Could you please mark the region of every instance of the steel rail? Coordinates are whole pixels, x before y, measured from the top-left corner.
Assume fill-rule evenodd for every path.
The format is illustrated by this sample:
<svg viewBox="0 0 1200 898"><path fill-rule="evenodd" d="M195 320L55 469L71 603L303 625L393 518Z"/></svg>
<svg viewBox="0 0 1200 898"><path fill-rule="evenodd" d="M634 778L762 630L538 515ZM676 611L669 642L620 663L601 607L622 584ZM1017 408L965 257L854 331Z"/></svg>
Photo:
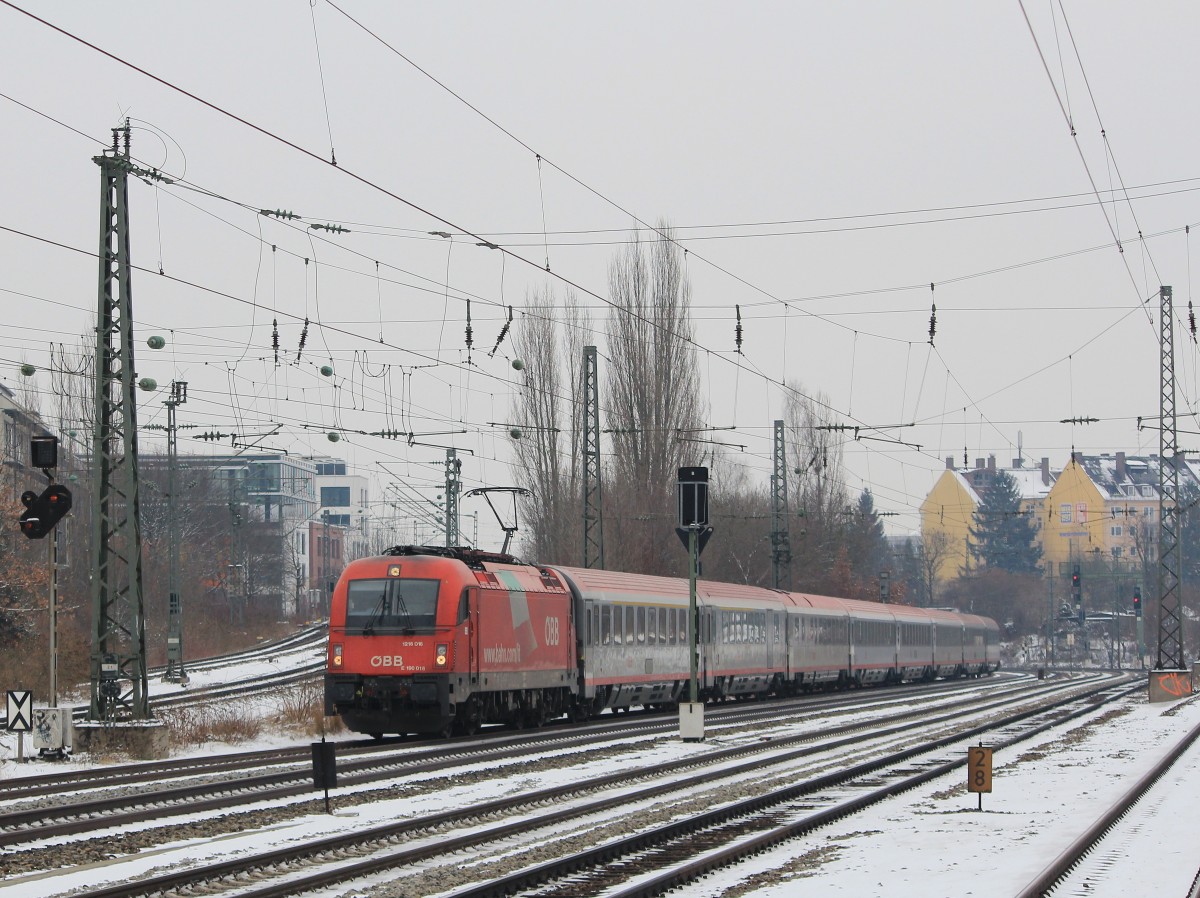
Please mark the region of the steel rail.
<svg viewBox="0 0 1200 898"><path fill-rule="evenodd" d="M1017 898L1037 898L1052 893L1057 885L1103 838L1181 757L1200 736L1200 724L1197 724L1180 742L1141 777L1102 815L1053 860L1037 877L1018 894ZM1196 893L1194 883L1191 895Z"/></svg>
<svg viewBox="0 0 1200 898"><path fill-rule="evenodd" d="M112 787L130 784L240 770L270 764L307 763L312 755L308 744L301 746L112 766L0 780L0 802L41 795ZM762 719L770 721L797 709L808 713L877 707L905 700L903 694L882 693L869 696L808 696L765 705L758 703L719 705L710 710L709 727L736 726ZM405 741L401 750L418 750L409 755L415 761L447 755L447 747L483 739L493 741L553 741L564 737L559 731L567 725L565 721L549 723L545 733L491 729L475 737ZM660 717L637 717L644 725L633 730L627 716L594 718L579 726L597 732L636 734L672 730L676 721ZM339 757L343 752L375 754L398 750L399 739L338 741ZM983 688L994 696L1023 688L1023 680L993 681ZM956 691L974 691L979 685L960 680L938 685L936 694L943 696ZM425 745L438 746L424 752L418 751Z"/></svg>
<svg viewBox="0 0 1200 898"><path fill-rule="evenodd" d="M450 893L446 898L497 898L593 867L702 833L707 829L762 812L771 807L863 777L874 775L889 767L995 730L995 724L987 723L912 748L746 800L597 847L577 855L543 864L484 884ZM719 851L712 852L620 892L605 890L607 898L651 898L827 824L847 817L869 806L937 778L962 769L962 758L946 761L789 824L773 828ZM1093 712L1099 705L1089 704L992 745L996 749L1008 747L1033 737L1068 720ZM1004 723L1005 727L1049 712L1060 705L1086 700L1099 692L1113 690L1113 685L1068 698L1049 706L1015 714Z"/></svg>
<svg viewBox="0 0 1200 898"><path fill-rule="evenodd" d="M230 806L297 797L310 792L309 748L298 758L306 763L283 772L255 775L217 785L206 783L91 800L53 807L39 806L0 813L0 847L10 847L38 839L71 835L104 827L131 825L171 816L223 809ZM616 736L626 738L648 735L675 724L649 720L638 730L622 719L582 732L532 734L518 741L509 737L507 746L471 741L449 746L445 743L418 754L407 753L390 758L370 757L339 762L340 786L364 785L401 775L441 771L465 764L518 759L556 747L551 743L562 742L561 749L610 742ZM759 750L807 742L821 737L878 728L878 718L773 740L769 744L733 747L704 757L737 757ZM1032 693L1007 690L985 706L970 698L950 703L945 709L968 705L974 713L1033 698L1040 694L1078 687L1079 683L1049 684ZM758 718L775 710L734 709L735 723ZM924 712L910 708L881 720L885 722L908 720ZM96 820L97 816L112 811L119 811ZM393 745L378 750L391 753Z"/></svg>
<svg viewBox="0 0 1200 898"><path fill-rule="evenodd" d="M364 843L386 842L449 824L461 823L524 807L553 805L583 792L629 784L631 776L646 777L666 775L699 765L709 766L734 758L778 749L784 740L773 740L769 743L737 746L682 761L677 759L632 772L623 771L564 787L555 787L398 823L387 824L245 858L87 892L94 898L124 898L156 894L279 866L353 848L360 850ZM525 820L486 828L458 838L438 840L436 844L414 849L409 848L239 893L256 898L278 898L329 885L528 831L532 822ZM531 825L541 828L624 804L689 789L714 781L763 769L763 759L754 759L740 766L704 772L685 779L678 779L539 816ZM1120 686L1110 682L1072 693L1049 704L1011 714L1006 724L1053 711L1057 706L1086 700ZM862 742L860 735L851 735L769 758L771 764L788 763L796 758ZM991 722L945 737L945 741L956 742L996 728L997 723ZM875 770L918 752L932 750L927 744L872 762ZM891 734L930 724L927 719L917 723L894 728ZM826 776L813 781L813 791L829 786ZM861 774L870 764L852 768ZM812 740L812 733L794 738ZM1060 718L1045 725L1058 726ZM975 717L980 709L975 707L970 713ZM1071 684L1056 684L1061 689ZM502 889L490 894L505 894ZM1093 705L1077 713L1086 713Z"/></svg>

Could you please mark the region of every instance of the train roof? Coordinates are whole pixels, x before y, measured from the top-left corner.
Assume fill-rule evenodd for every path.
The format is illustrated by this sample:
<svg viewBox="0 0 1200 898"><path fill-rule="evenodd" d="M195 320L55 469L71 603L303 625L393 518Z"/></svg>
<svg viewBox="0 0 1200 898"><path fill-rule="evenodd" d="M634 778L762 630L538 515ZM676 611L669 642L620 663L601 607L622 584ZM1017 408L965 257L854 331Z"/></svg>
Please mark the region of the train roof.
<svg viewBox="0 0 1200 898"><path fill-rule="evenodd" d="M685 600L689 599L689 584L686 578L667 577L635 574L591 568L553 566L553 569L567 576L585 596L616 601L634 598L650 600L658 599ZM788 594L756 586L698 579L696 596L706 604L721 604L783 607L792 604Z"/></svg>

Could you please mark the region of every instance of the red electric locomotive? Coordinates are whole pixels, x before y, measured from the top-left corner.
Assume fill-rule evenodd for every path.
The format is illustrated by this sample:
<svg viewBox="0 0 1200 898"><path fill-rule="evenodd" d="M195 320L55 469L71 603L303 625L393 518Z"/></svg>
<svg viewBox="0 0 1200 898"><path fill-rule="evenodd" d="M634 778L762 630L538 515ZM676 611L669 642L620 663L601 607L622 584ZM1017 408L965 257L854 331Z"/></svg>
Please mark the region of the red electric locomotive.
<svg viewBox="0 0 1200 898"><path fill-rule="evenodd" d="M374 735L397 732L426 733L475 732L483 721L532 726L570 710L578 679L572 608L569 591L554 571L518 562L509 556L470 549L402 546L390 549L385 555L352 561L343 572L332 595L326 685L326 714L340 714L349 729Z"/></svg>

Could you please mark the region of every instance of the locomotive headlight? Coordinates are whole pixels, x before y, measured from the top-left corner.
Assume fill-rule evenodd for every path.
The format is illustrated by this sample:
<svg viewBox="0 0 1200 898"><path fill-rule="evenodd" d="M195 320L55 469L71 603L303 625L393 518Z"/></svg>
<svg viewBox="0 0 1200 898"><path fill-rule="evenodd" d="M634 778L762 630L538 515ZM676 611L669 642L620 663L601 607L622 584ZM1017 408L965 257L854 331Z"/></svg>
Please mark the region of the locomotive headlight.
<svg viewBox="0 0 1200 898"><path fill-rule="evenodd" d="M341 668L343 664L343 644L333 644L332 651L332 666L336 668Z"/></svg>
<svg viewBox="0 0 1200 898"><path fill-rule="evenodd" d="M436 647L436 656L435 661L437 666L442 667L447 664L448 648L448 644L438 644Z"/></svg>

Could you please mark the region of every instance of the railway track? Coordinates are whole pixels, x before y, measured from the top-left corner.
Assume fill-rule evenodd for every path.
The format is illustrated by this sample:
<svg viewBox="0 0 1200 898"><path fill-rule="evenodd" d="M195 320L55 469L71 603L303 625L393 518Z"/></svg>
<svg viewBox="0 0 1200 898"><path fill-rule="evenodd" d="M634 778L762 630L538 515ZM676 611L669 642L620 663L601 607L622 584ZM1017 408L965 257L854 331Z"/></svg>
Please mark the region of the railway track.
<svg viewBox="0 0 1200 898"><path fill-rule="evenodd" d="M1120 831L1124 825L1139 814L1139 804L1145 801L1158 789L1164 790L1159 802L1167 805L1175 797L1177 810L1194 801L1194 796L1185 791L1182 797L1169 794L1174 787L1161 784L1184 764L1194 766L1200 759L1197 743L1200 738L1200 725L1196 725L1182 738L1064 850L1031 882L1018 894L1017 898L1041 898L1047 896L1094 894L1096 881L1104 882L1103 868L1107 857L1127 855L1131 850L1138 854L1139 848L1130 846L1138 830L1149 828L1156 830L1169 826L1158 808L1148 808L1144 819L1132 826L1133 833ZM1200 898L1200 866L1192 879L1184 874L1181 878L1192 880L1186 894L1182 887L1178 898ZM1141 853L1150 858L1156 854L1155 847L1146 848ZM1188 852L1192 868L1197 866L1194 852ZM1182 863L1189 864L1189 857L1184 856ZM1168 821L1172 816L1169 811L1165 816Z"/></svg>
<svg viewBox="0 0 1200 898"><path fill-rule="evenodd" d="M531 828L559 830L600 814L629 814L631 809L721 782L761 778L766 772L801 763L829 766L829 753L885 739L911 741L929 721L885 724L884 720L849 722L838 734L827 728L818 740L811 732L788 739L765 739L711 751L648 768L620 771L606 777L574 777L568 786L537 790L530 794L508 796L381 827L356 827L354 831L191 871L154 878L135 884L92 889L89 894L114 898L185 888L203 880L210 889L233 876L240 883L270 874L274 882L243 894L272 895L294 894L301 889L364 875L369 869L384 870L507 838L526 836ZM960 731L943 738L962 740L963 719L978 717L983 708L946 710L939 725ZM297 864L310 866L331 855L343 860L299 879L278 872ZM460 836L448 834L472 821L490 821L513 814L525 815L515 822L503 820ZM1043 685L1027 692L1026 701L1056 691L1079 692L1079 684ZM997 701L987 713L1012 715L1002 709L1016 700L1011 696ZM380 849L393 840L405 845L404 851ZM344 858L382 852L382 856L346 862ZM439 835L414 848L422 832ZM1093 691L1112 688L1109 681L1090 686ZM635 789L632 783L665 779ZM1026 708L1022 714L1049 713ZM601 789L610 792L594 798ZM995 721L984 725L994 730Z"/></svg>
<svg viewBox="0 0 1200 898"><path fill-rule="evenodd" d="M153 709L171 709L225 699L249 696L265 691L294 685L319 682L324 673L323 648L326 630L325 625L314 625L276 641L241 651L188 663L188 669L194 678L201 673L207 674L232 668L242 667L251 662L271 661L281 668L270 673L206 685L195 683L167 691L156 681L165 673L165 668L153 668L147 673L156 685L151 701ZM85 720L89 709L81 705L72 708L72 718L77 721ZM311 661L298 663L290 658L305 652L317 653ZM7 725L7 714L0 714L0 731Z"/></svg>
<svg viewBox="0 0 1200 898"><path fill-rule="evenodd" d="M305 797L311 790L311 750L308 745L239 754L233 757L192 758L0 781L0 847L13 847L33 840L67 836L104 826L121 827L208 810ZM661 715L622 717L605 718L581 728L560 727L520 734L500 730L483 739L431 740L413 745L356 741L339 746L338 770L343 786L366 785L405 775L438 773L476 764L512 763L551 751L569 751L607 744L615 738L626 740L655 738L675 733L676 719ZM714 709L713 728L740 728L780 720L798 711L811 715L903 704L901 696L882 694L868 698L833 697L825 700L735 704ZM1001 696L1023 694L1020 681L1007 685L1000 681L994 689ZM965 690L973 696L977 690L970 683L959 683L947 692ZM949 705L975 705L978 699L967 697ZM877 725L877 719L869 724L847 725L847 731ZM56 796L51 800L20 802L37 796ZM908 719L913 713L905 710L894 719ZM89 797L99 790L108 794Z"/></svg>
<svg viewBox="0 0 1200 898"><path fill-rule="evenodd" d="M196 756L152 762L101 766L89 769L0 780L0 807L10 805L14 800L41 795L72 793L151 782L161 783L210 774L244 772L271 765L310 764L311 752L308 744L210 756ZM905 702L909 689L917 688L932 699L942 694L973 690L977 684L960 680L927 685L894 688L883 692L820 695L768 703L738 703L715 706L709 713L710 722L768 720L794 713L810 714L857 708L876 708ZM456 745L473 745L480 740L506 739L544 742L558 738L557 734L569 724L564 720L548 723L543 736L532 732L520 736L498 728L483 732L480 737L434 738L411 741L397 738L338 741L338 756L381 753L391 750L414 752L428 746L427 758L453 756ZM598 732L618 732L633 734L673 733L677 725L674 715L639 714L593 718L586 726ZM992 689L1023 688L1018 680L1009 688L1001 678L987 682ZM416 760L426 759L419 755L411 755Z"/></svg>

